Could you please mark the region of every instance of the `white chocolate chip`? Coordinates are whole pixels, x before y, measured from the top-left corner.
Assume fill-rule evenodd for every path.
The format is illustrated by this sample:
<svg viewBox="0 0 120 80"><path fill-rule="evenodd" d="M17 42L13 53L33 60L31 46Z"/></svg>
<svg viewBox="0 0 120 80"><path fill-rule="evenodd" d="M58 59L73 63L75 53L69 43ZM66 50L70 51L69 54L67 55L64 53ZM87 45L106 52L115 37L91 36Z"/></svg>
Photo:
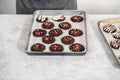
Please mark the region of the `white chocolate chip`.
<svg viewBox="0 0 120 80"><path fill-rule="evenodd" d="M38 16L38 20L41 22L44 22L45 21L47 17L43 15L39 15L41 16Z"/></svg>
<svg viewBox="0 0 120 80"><path fill-rule="evenodd" d="M57 15L59 16L55 16L54 15L53 20L58 21L56 20L61 20L65 18L63 15Z"/></svg>

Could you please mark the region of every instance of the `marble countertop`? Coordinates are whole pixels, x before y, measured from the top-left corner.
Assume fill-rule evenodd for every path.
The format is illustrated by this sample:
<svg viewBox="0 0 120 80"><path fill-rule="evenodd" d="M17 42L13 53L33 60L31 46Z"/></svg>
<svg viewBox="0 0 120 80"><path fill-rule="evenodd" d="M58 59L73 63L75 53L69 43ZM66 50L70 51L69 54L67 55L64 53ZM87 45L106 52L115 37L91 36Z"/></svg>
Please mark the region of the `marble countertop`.
<svg viewBox="0 0 120 80"><path fill-rule="evenodd" d="M87 15L87 24L88 44L88 52L83 56L31 56L27 54L26 53L26 49L27 43L29 36L29 32L31 28L32 16L30 15L0 15L0 80L120 80L120 66L117 62L109 48L105 42L102 35L99 30L97 24L98 21L102 19L116 18L120 17L120 15Z"/></svg>

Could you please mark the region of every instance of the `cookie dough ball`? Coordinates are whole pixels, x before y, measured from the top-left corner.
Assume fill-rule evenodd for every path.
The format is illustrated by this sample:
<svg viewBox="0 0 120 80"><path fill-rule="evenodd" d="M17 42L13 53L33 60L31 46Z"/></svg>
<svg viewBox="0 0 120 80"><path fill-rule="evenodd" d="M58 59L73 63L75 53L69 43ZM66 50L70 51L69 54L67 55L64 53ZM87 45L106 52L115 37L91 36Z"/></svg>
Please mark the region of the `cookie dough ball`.
<svg viewBox="0 0 120 80"><path fill-rule="evenodd" d="M67 22L63 22L59 24L59 28L64 29L62 30L67 30L71 28L71 24Z"/></svg>
<svg viewBox="0 0 120 80"><path fill-rule="evenodd" d="M74 45L73 43L70 47L70 50L74 52L80 52L85 50L84 46L82 44L76 43Z"/></svg>
<svg viewBox="0 0 120 80"><path fill-rule="evenodd" d="M62 45L58 44L52 44L50 47L50 51L59 52L63 51L64 49Z"/></svg>
<svg viewBox="0 0 120 80"><path fill-rule="evenodd" d="M117 31L116 26L115 26L111 24L107 24L109 25L105 25L103 28L103 31L107 33L113 33Z"/></svg>
<svg viewBox="0 0 120 80"><path fill-rule="evenodd" d="M45 46L43 44L37 43L35 44L33 44L31 48L31 51L44 51L45 50Z"/></svg>
<svg viewBox="0 0 120 80"><path fill-rule="evenodd" d="M50 44L55 42L55 38L53 36L49 35L45 35L44 37L43 35L42 41L47 44Z"/></svg>
<svg viewBox="0 0 120 80"><path fill-rule="evenodd" d="M75 39L72 37L68 36L64 36L61 40L61 42L67 45L70 44L74 43Z"/></svg>
<svg viewBox="0 0 120 80"><path fill-rule="evenodd" d="M115 49L119 49L120 47L120 40L114 40L110 42L110 46Z"/></svg>
<svg viewBox="0 0 120 80"><path fill-rule="evenodd" d="M55 28L57 29L54 29L50 30L49 35L56 36L56 37L61 35L63 33L61 29Z"/></svg>
<svg viewBox="0 0 120 80"><path fill-rule="evenodd" d="M33 35L36 37L41 37L45 35L46 35L47 31L42 29L37 29L33 31Z"/></svg>
<svg viewBox="0 0 120 80"><path fill-rule="evenodd" d="M74 36L74 37L83 35L83 34L82 30L76 29L72 29L69 31L69 35Z"/></svg>
<svg viewBox="0 0 120 80"><path fill-rule="evenodd" d="M83 17L81 16L73 16L72 18L71 16L71 21L74 22L82 22L83 21Z"/></svg>
<svg viewBox="0 0 120 80"><path fill-rule="evenodd" d="M54 27L54 23L50 22L45 22L42 24L42 28L46 29L50 29Z"/></svg>
<svg viewBox="0 0 120 80"><path fill-rule="evenodd" d="M120 31L119 31L115 33L114 32L113 37L116 39L120 39Z"/></svg>

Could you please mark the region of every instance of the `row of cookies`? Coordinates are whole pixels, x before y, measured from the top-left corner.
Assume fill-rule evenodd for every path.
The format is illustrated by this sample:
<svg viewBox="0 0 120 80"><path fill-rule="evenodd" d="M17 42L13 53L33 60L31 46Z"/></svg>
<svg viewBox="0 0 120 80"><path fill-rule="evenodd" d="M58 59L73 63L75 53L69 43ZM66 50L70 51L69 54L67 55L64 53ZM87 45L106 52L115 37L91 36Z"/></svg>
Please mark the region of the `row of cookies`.
<svg viewBox="0 0 120 80"><path fill-rule="evenodd" d="M74 52L80 52L85 50L83 49L85 49L83 45L78 43L75 43L71 45L70 44L69 49ZM59 44L52 44L51 46L50 44L49 50L53 52L60 52L64 50L64 49L63 45ZM47 47L43 44L37 43L33 45L32 44L31 51L44 51L46 48Z"/></svg>
<svg viewBox="0 0 120 80"><path fill-rule="evenodd" d="M36 20L39 22L43 22L41 23L48 21L48 17L43 15L39 15ZM55 21L64 21L66 19L64 15L57 15L59 16L54 16L52 19ZM72 18L71 16L71 21L75 22L79 22L83 21L83 17L79 16L73 16Z"/></svg>

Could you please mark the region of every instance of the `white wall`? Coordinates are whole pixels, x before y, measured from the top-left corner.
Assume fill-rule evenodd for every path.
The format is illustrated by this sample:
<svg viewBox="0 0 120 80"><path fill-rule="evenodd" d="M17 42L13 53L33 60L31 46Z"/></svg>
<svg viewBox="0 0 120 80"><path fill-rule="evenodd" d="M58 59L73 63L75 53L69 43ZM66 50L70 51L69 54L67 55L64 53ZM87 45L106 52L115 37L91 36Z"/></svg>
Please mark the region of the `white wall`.
<svg viewBox="0 0 120 80"><path fill-rule="evenodd" d="M0 14L7 14L16 13L15 5L16 1L17 0L0 0Z"/></svg>
<svg viewBox="0 0 120 80"><path fill-rule="evenodd" d="M120 13L120 0L78 0L78 9L83 10L84 10L88 13L95 14L99 13L102 14L100 13L105 14L113 14ZM0 13L7 13L8 14L17 12L15 10L15 1L17 0L0 0Z"/></svg>
<svg viewBox="0 0 120 80"><path fill-rule="evenodd" d="M94 14L92 13L97 14L97 13L100 14L98 13L107 14L113 14L120 13L120 0L78 0L78 9L83 10L84 10L89 13L90 13Z"/></svg>

